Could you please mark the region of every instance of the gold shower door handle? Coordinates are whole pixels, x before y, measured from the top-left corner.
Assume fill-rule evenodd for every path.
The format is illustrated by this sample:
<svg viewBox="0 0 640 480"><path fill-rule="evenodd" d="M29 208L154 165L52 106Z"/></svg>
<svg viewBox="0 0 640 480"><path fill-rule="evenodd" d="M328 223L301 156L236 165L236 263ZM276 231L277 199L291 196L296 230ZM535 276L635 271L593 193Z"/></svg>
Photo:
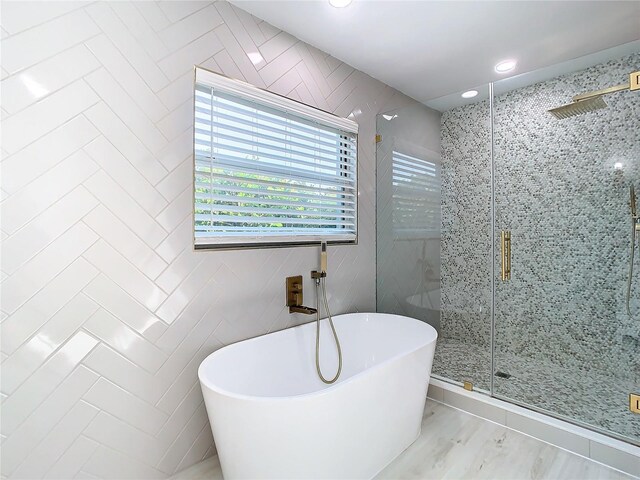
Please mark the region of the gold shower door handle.
<svg viewBox="0 0 640 480"><path fill-rule="evenodd" d="M511 276L511 235L510 231L506 230L501 230L501 279L504 281L509 280Z"/></svg>

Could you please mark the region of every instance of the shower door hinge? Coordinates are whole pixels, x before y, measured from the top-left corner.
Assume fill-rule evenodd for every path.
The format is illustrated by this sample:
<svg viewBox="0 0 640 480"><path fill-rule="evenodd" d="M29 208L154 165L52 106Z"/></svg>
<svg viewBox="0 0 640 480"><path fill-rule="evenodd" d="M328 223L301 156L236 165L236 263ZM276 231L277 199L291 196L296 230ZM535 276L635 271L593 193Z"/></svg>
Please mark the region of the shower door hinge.
<svg viewBox="0 0 640 480"><path fill-rule="evenodd" d="M640 394L636 394L630 393L629 396L629 408L631 412L635 413L640 414Z"/></svg>
<svg viewBox="0 0 640 480"><path fill-rule="evenodd" d="M375 141L376 143L380 143L382 140L382 135L378 134L376 134L375 137Z"/></svg>
<svg viewBox="0 0 640 480"><path fill-rule="evenodd" d="M464 381L463 384L464 389L469 391L473 391L473 383L469 381Z"/></svg>

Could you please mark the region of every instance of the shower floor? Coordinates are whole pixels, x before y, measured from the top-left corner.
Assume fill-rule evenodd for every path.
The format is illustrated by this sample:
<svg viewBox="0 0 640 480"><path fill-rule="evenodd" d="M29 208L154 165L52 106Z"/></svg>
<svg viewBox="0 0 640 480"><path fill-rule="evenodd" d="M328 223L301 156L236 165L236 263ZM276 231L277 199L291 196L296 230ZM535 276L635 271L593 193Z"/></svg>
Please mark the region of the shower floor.
<svg viewBox="0 0 640 480"><path fill-rule="evenodd" d="M494 377L495 395L564 416L631 440L640 445L640 415L631 413L628 408L628 393L638 391L638 382L631 377L617 377L597 372L575 372L552 363L509 355L502 354L496 360L496 370L511 374L509 378ZM462 382L468 380L474 382L474 388L489 391L490 387L491 362L489 348L468 345L458 341L439 338L432 372L444 378Z"/></svg>

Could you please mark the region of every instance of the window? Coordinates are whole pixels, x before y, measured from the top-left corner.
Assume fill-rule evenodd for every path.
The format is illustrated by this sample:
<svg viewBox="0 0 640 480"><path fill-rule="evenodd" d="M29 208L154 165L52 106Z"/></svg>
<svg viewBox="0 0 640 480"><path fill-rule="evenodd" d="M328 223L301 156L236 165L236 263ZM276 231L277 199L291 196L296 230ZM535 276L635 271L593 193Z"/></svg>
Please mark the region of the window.
<svg viewBox="0 0 640 480"><path fill-rule="evenodd" d="M334 243L355 243L357 236L357 123L341 118L243 83L200 69L196 69L194 121L194 240L196 248L211 248L273 246L315 243L324 240Z"/></svg>
<svg viewBox="0 0 640 480"><path fill-rule="evenodd" d="M438 163L399 152L394 150L392 154L393 192L393 227L395 238L421 238L427 236L440 236L441 221L440 190L440 168Z"/></svg>

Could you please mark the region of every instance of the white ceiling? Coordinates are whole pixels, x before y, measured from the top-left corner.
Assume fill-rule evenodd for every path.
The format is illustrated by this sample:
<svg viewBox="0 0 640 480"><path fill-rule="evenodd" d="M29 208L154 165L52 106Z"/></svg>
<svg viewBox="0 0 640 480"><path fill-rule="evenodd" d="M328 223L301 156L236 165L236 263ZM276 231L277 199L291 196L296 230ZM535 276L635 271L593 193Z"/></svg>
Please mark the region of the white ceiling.
<svg viewBox="0 0 640 480"><path fill-rule="evenodd" d="M235 5L422 102L478 86L504 77L494 72L493 67L500 59L513 58L518 59L518 68L506 76L521 74L618 45L640 39L640 1L455 1L355 0L347 8L339 9L330 6L327 0L231 0Z"/></svg>

